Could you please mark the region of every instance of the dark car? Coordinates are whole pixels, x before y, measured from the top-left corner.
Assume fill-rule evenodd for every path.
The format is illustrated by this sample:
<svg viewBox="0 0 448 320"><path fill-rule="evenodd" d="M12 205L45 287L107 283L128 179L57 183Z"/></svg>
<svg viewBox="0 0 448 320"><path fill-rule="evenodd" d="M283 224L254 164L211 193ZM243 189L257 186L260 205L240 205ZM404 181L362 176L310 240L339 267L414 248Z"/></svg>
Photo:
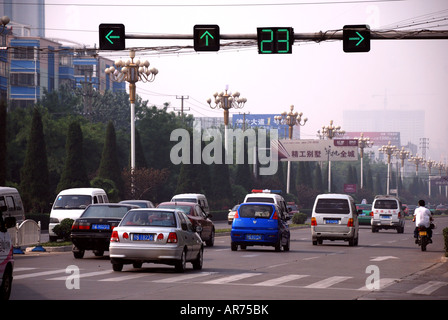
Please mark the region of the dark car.
<svg viewBox="0 0 448 320"><path fill-rule="evenodd" d="M109 203L105 204L92 204L88 206L79 218L74 221L71 232L71 239L73 243L73 254L75 258L80 259L84 256L85 250L93 250L95 256L102 256L104 252L109 250L110 236L111 238L112 231L121 221L124 215L131 209L138 208L138 206L126 204L116 204Z"/></svg>
<svg viewBox="0 0 448 320"><path fill-rule="evenodd" d="M185 213L191 222L195 230L197 226L202 226L202 230L200 233L201 239L205 242L207 246L214 246L215 228L213 223L210 219L212 214L206 214L205 212L199 204L190 202L162 202L157 207L159 208L176 209L181 211Z"/></svg>

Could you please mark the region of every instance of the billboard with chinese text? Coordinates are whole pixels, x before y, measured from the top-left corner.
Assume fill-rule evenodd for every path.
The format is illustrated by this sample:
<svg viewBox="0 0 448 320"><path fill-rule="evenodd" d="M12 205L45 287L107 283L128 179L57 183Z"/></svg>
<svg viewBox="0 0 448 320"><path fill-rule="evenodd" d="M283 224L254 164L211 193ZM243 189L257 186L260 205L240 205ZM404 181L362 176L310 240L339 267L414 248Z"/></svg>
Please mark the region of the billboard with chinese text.
<svg viewBox="0 0 448 320"><path fill-rule="evenodd" d="M302 140L271 140L271 149L277 150L279 160L284 161L358 161L358 149L357 140L353 139L316 140L308 139L304 139Z"/></svg>

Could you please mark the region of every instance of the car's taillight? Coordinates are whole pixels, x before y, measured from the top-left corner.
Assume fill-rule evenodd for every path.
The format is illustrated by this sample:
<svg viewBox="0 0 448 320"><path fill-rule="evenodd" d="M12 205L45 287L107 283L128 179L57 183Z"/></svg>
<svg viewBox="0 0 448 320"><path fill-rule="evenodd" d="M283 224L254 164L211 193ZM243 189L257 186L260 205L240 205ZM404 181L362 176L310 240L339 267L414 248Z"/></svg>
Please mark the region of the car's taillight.
<svg viewBox="0 0 448 320"><path fill-rule="evenodd" d="M177 235L175 232L170 232L170 234L168 236L167 243L176 243L178 242Z"/></svg>
<svg viewBox="0 0 448 320"><path fill-rule="evenodd" d="M311 226L317 226L317 221L315 217L312 217L311 220Z"/></svg>
<svg viewBox="0 0 448 320"><path fill-rule="evenodd" d="M235 219L239 218L238 209L235 213L234 218Z"/></svg>
<svg viewBox="0 0 448 320"><path fill-rule="evenodd" d="M373 218L374 214L372 210L370 213L370 217L371 215Z"/></svg>
<svg viewBox="0 0 448 320"><path fill-rule="evenodd" d="M114 230L112 233L110 240L112 242L119 242L119 239L118 232Z"/></svg>
<svg viewBox="0 0 448 320"><path fill-rule="evenodd" d="M79 222L75 221L72 226L71 229L72 230L90 230L90 223L83 222Z"/></svg>
<svg viewBox="0 0 448 320"><path fill-rule="evenodd" d="M349 218L348 221L347 226L349 227L353 227L354 226L354 222L353 218Z"/></svg>
<svg viewBox="0 0 448 320"><path fill-rule="evenodd" d="M157 239L157 241L161 241L165 238L164 237L163 233L159 233L161 234L158 234Z"/></svg>
<svg viewBox="0 0 448 320"><path fill-rule="evenodd" d="M278 220L278 216L277 211L274 211L274 213L272 217L272 219L277 220Z"/></svg>

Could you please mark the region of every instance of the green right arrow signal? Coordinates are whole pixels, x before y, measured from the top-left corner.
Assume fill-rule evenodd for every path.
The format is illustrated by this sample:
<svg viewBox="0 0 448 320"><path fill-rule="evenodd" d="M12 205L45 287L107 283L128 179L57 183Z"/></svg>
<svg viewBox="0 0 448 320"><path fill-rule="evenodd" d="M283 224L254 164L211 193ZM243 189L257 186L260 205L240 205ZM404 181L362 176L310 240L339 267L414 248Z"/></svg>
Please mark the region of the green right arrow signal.
<svg viewBox="0 0 448 320"><path fill-rule="evenodd" d="M355 45L357 46L364 40L364 36L363 38L362 35L358 32L355 33L360 37L355 37L349 38L349 40L353 41L357 41L359 42Z"/></svg>

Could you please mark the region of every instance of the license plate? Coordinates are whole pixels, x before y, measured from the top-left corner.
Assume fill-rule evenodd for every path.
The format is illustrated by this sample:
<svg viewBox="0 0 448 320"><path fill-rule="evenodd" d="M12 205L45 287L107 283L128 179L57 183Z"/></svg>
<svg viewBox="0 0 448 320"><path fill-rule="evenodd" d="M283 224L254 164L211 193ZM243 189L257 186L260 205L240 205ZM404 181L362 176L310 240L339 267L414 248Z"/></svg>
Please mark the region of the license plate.
<svg viewBox="0 0 448 320"><path fill-rule="evenodd" d="M326 219L325 222L327 224L338 224L339 222L339 220L335 219Z"/></svg>
<svg viewBox="0 0 448 320"><path fill-rule="evenodd" d="M391 215L380 215L380 218L387 219L391 219Z"/></svg>
<svg viewBox="0 0 448 320"><path fill-rule="evenodd" d="M98 224L93 224L92 227L92 229L97 230L110 230L110 225Z"/></svg>
<svg viewBox="0 0 448 320"><path fill-rule="evenodd" d="M133 236L132 240L135 241L153 241L154 239L154 235L152 234L133 234Z"/></svg>
<svg viewBox="0 0 448 320"><path fill-rule="evenodd" d="M249 240L261 240L262 238L262 236L260 235L252 234L248 234L247 236L246 234L246 239Z"/></svg>
<svg viewBox="0 0 448 320"><path fill-rule="evenodd" d="M425 231L420 231L419 234L421 236L426 236L427 234L427 232Z"/></svg>

